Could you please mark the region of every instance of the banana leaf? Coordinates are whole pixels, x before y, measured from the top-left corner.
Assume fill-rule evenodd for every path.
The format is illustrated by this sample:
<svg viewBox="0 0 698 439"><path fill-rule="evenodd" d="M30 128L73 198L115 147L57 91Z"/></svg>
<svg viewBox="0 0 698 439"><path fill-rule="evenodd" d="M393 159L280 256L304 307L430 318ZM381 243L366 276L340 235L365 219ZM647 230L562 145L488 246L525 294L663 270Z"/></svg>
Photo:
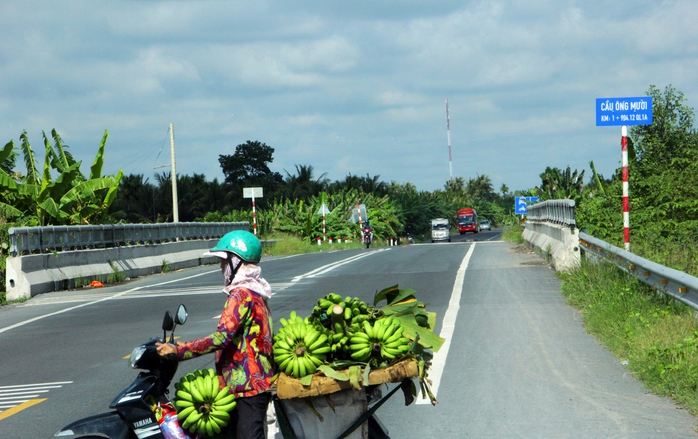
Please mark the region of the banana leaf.
<svg viewBox="0 0 698 439"><path fill-rule="evenodd" d="M19 186L16 181L3 172L0 172L0 189L4 189L15 193L19 192Z"/></svg>
<svg viewBox="0 0 698 439"><path fill-rule="evenodd" d="M67 145L63 146L63 142L54 127L51 132L53 138L55 142L55 147L56 153L54 154L56 158L52 163L55 168L60 172L63 172L76 163L74 159L70 153L65 150L69 147ZM84 180L84 178L81 173L82 180Z"/></svg>
<svg viewBox="0 0 698 439"><path fill-rule="evenodd" d="M75 180L79 174L79 169L80 163L76 163L61 173L53 183L47 186L45 190L39 195L39 200L43 200L49 197L55 200L61 198L65 193L71 189Z"/></svg>
<svg viewBox="0 0 698 439"><path fill-rule="evenodd" d="M307 387L311 385L313 376L311 373L300 378L300 381L303 386Z"/></svg>
<svg viewBox="0 0 698 439"><path fill-rule="evenodd" d="M21 145L21 149L23 153L25 164L27 169L26 180L29 184L39 185L40 181L37 170L36 165L36 159L30 144L29 143L27 135L26 130L20 135Z"/></svg>
<svg viewBox="0 0 698 439"><path fill-rule="evenodd" d="M414 294L416 291L409 289L399 289L398 285L387 288L377 293L374 298L374 305L385 299L388 303L380 309L384 314L398 319L404 328L404 335L414 340L416 337L419 344L436 352L443 346L444 339L433 332L436 321L436 313L426 311L426 305L422 302L417 300Z"/></svg>
<svg viewBox="0 0 698 439"><path fill-rule="evenodd" d="M348 370L349 380L352 387L357 390L360 390L362 386L362 373L361 366L350 366Z"/></svg>
<svg viewBox="0 0 698 439"><path fill-rule="evenodd" d="M338 381L349 381L349 376L343 372L339 372L329 366L325 365L322 365L317 368L326 376L330 378L334 379Z"/></svg>
<svg viewBox="0 0 698 439"><path fill-rule="evenodd" d="M105 130L103 137L100 143L99 149L91 168L89 179L91 180L96 179L101 177L102 170L103 166L103 158L105 147L106 142L108 137L108 132L109 131Z"/></svg>
<svg viewBox="0 0 698 439"><path fill-rule="evenodd" d="M26 183L24 184L19 184L17 188L20 195L38 199L41 187L39 185Z"/></svg>
<svg viewBox="0 0 698 439"><path fill-rule="evenodd" d="M111 206L116 197L119 188L120 182L123 176L123 170L120 169L115 179L115 183L108 191L104 199L103 203L103 207L106 211Z"/></svg>
<svg viewBox="0 0 698 439"><path fill-rule="evenodd" d="M58 220L57 224L63 224L68 217L68 214L60 209L56 202L52 198L48 198L38 204L39 210L45 212L50 216Z"/></svg>
<svg viewBox="0 0 698 439"><path fill-rule="evenodd" d="M100 178L92 179L81 183L75 186L62 197L60 202L62 206L68 206L82 198L86 195L91 195L102 189L109 189L115 186L118 186L118 182L112 175Z"/></svg>
<svg viewBox="0 0 698 439"><path fill-rule="evenodd" d="M6 144L0 151L0 163L2 163L10 157L14 150L15 146L13 141L12 140Z"/></svg>
<svg viewBox="0 0 698 439"><path fill-rule="evenodd" d="M0 202L0 214L1 214L6 217L22 217L24 213L24 212L9 204L2 202Z"/></svg>
<svg viewBox="0 0 698 439"><path fill-rule="evenodd" d="M409 289L405 289L399 290L398 285L394 285L394 286L386 288L377 293L374 297L374 306L378 306L376 305L383 300L386 300L389 305L409 299L414 297L414 290Z"/></svg>
<svg viewBox="0 0 698 439"><path fill-rule="evenodd" d="M403 315L394 317L400 321L400 322L404 329L403 335L413 340L418 334L418 343L423 346L435 352L438 352L445 340L433 332L433 330L420 326L412 316Z"/></svg>
<svg viewBox="0 0 698 439"><path fill-rule="evenodd" d="M46 189L52 181L51 176L51 160L53 153L53 149L48 141L44 135L45 143L45 157L43 170L42 177L40 184L41 188L40 194L44 193ZM40 198L41 201L41 195Z"/></svg>

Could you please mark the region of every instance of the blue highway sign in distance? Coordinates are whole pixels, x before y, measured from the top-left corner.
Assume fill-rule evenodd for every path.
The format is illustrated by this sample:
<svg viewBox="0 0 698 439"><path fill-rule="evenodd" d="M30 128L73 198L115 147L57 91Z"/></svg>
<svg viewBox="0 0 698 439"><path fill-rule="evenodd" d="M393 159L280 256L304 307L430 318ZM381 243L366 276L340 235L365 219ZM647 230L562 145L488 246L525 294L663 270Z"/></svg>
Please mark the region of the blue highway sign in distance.
<svg viewBox="0 0 698 439"><path fill-rule="evenodd" d="M527 212L526 207L538 201L539 201L539 197L535 196L531 196L527 197L515 197L515 214L526 214Z"/></svg>
<svg viewBox="0 0 698 439"><path fill-rule="evenodd" d="M596 126L640 125L648 125L652 124L652 97L644 96L646 97L608 98L596 98Z"/></svg>

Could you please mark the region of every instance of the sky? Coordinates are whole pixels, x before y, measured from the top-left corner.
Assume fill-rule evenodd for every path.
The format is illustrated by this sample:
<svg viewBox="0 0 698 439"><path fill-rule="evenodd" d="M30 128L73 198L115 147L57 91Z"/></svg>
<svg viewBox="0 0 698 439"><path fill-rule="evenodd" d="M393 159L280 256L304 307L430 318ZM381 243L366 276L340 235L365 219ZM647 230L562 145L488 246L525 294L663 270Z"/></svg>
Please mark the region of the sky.
<svg viewBox="0 0 698 439"><path fill-rule="evenodd" d="M698 106L698 0L647 0L365 1L339 2L312 0L268 1L49 0L1 0L0 13L0 144L18 140L24 130L39 160L43 161L43 133L56 129L87 175L105 130L109 132L105 155L105 173L143 174L147 179L171 169L169 125L174 124L175 166L178 175L204 174L208 180L224 178L218 159L251 139L275 148L270 168L285 176L296 174L296 166L313 166L314 177L342 181L347 175L378 177L382 182L412 183L419 191L441 190L451 177L475 178L487 174L495 189L523 190L537 186L546 167L587 171L585 180L591 177L590 162L608 179L621 164L621 127L596 127L596 98L644 96L652 84L663 90L670 85L684 94L688 107ZM447 131L446 100L451 128ZM21 158L16 169L24 170Z"/></svg>

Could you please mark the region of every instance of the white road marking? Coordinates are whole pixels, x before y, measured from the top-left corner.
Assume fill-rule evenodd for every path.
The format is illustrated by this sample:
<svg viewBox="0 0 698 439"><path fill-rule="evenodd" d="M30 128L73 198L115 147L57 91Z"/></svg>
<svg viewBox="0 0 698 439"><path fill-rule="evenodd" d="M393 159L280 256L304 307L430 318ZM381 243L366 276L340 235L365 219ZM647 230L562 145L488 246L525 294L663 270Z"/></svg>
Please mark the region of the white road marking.
<svg viewBox="0 0 698 439"><path fill-rule="evenodd" d="M206 272L179 279L161 282L153 285L138 287L125 291L111 295L95 300L57 311L37 316L0 329L0 333L2 333L22 326L48 317L60 314L80 308L112 299L118 298L132 292L147 288L164 285L205 275L211 272Z"/></svg>
<svg viewBox="0 0 698 439"><path fill-rule="evenodd" d="M15 407L44 395L39 395L41 394L48 393L50 389L54 389L61 388L63 385L72 383L72 381L61 382L43 383L20 385L0 386L0 413L7 410Z"/></svg>
<svg viewBox="0 0 698 439"><path fill-rule="evenodd" d="M50 313L40 315L12 325L0 328L0 333L8 331L42 319L108 300L121 299L142 298L147 297L162 296L162 294L155 293L152 288L194 278L212 273L218 271L218 268L213 270L174 280L165 281L155 284L137 287L121 292L113 294L107 293L93 293L88 297L84 295L78 295L71 298L67 297L63 298L56 297L36 299L28 302L24 306L36 306L40 304L55 303L67 303L84 301L84 303ZM312 278L326 273L340 266L350 263L367 256L378 253L382 251L390 250L390 248L384 248L353 256L330 264L328 264L304 274L293 278L290 283L282 284L283 288L277 289L275 293L305 278ZM220 292L220 290L203 291L199 290L197 291L185 289L181 291L166 290L168 295L212 294ZM148 288L148 291L135 294L132 293ZM95 294L99 294L98 298L95 298Z"/></svg>
<svg viewBox="0 0 698 439"><path fill-rule="evenodd" d="M389 248L385 248L365 253L359 254L348 258L325 265L317 268L311 271L301 275L294 277L292 280L294 283L306 278L312 278L326 273L340 266L353 262L357 260L371 255L376 254L382 251L390 250Z"/></svg>
<svg viewBox="0 0 698 439"><path fill-rule="evenodd" d="M429 378L432 382L431 389L435 397L438 397L438 390L445 365L453 334L458 313L460 300L463 290L464 276L475 247L477 243L473 243L463 259L457 273L448 307L443 320L440 336L445 340L441 348L434 355L431 366L428 370L428 374ZM416 404L431 404L430 398L418 398Z"/></svg>

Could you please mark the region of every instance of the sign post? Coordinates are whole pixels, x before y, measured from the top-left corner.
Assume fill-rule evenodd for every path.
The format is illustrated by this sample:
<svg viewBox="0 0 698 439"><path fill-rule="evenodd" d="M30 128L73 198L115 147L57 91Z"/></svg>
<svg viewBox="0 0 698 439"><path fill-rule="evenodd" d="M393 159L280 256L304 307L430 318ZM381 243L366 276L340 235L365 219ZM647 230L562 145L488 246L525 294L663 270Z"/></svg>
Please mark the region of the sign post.
<svg viewBox="0 0 698 439"><path fill-rule="evenodd" d="M255 204L255 198L263 198L263 187L253 187L251 188L243 188L243 198L251 198L252 202L253 229L254 235L257 235L256 209Z"/></svg>
<svg viewBox="0 0 698 439"><path fill-rule="evenodd" d="M626 98L596 98L596 126L621 126L621 141L622 175L624 246L625 250L630 251L629 208L629 183L628 160L628 140L627 125L652 125L652 97L630 97Z"/></svg>
<svg viewBox="0 0 698 439"><path fill-rule="evenodd" d="M326 214L329 214L330 212L325 203L323 202L319 210L318 209L318 214L322 214L323 234L323 241L326 241Z"/></svg>

